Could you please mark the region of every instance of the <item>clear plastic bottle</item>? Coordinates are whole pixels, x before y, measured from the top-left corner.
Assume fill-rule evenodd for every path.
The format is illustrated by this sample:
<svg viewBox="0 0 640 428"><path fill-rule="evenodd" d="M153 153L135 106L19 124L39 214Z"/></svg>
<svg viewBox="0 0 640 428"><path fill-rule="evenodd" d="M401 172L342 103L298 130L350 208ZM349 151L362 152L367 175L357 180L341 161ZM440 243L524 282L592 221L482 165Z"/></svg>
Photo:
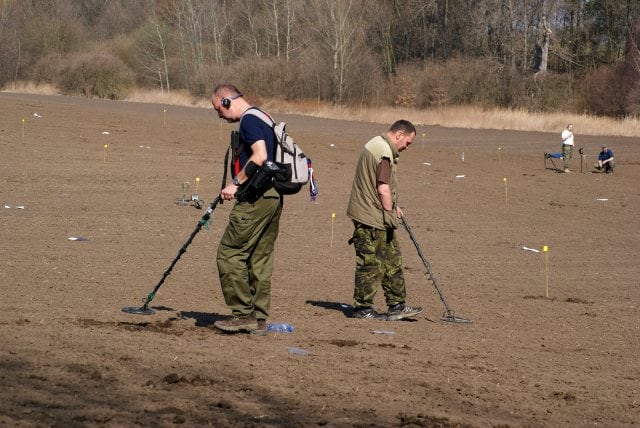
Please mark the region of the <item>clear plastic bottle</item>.
<svg viewBox="0 0 640 428"><path fill-rule="evenodd" d="M293 326L287 323L271 323L267 324L267 331L270 332L282 332L289 333L294 331L294 330Z"/></svg>
<svg viewBox="0 0 640 428"><path fill-rule="evenodd" d="M303 349L294 347L288 347L288 353L294 355L300 355L304 356L309 355L313 355L312 353Z"/></svg>

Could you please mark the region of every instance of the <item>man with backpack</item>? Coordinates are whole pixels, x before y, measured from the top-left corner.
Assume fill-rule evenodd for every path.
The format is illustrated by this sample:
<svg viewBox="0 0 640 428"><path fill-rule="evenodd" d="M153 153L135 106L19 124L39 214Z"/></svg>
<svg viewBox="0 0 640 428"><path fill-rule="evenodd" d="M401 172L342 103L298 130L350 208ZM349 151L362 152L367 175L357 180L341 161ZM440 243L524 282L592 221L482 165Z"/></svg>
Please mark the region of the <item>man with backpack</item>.
<svg viewBox="0 0 640 428"><path fill-rule="evenodd" d="M354 223L354 232L350 242L354 243L356 260L353 318L363 319L396 320L415 316L422 312L422 308L405 305L406 289L403 273L402 259L396 233L398 222L403 214L397 203L398 191L396 172L399 153L407 149L417 134L415 128L409 121L399 120L393 124L387 132L370 140L365 146L357 162L347 213ZM388 309L386 315L377 312L373 307L374 297L379 287L382 287Z"/></svg>
<svg viewBox="0 0 640 428"><path fill-rule="evenodd" d="M239 122L238 139L232 148L231 181L221 191L220 196L226 201L237 199L229 215L229 222L219 244L216 259L223 296L232 313L231 318L214 322L214 327L229 333L248 332L266 335L266 323L269 313L271 293L271 280L274 256L274 247L279 231L279 224L283 203L281 196L272 184L255 186L256 178L264 176L265 166L273 162L276 141L273 129L257 116L245 113L252 107L235 86L226 84L215 87L212 97L212 104L219 117L230 122ZM249 195L243 190L253 188Z"/></svg>

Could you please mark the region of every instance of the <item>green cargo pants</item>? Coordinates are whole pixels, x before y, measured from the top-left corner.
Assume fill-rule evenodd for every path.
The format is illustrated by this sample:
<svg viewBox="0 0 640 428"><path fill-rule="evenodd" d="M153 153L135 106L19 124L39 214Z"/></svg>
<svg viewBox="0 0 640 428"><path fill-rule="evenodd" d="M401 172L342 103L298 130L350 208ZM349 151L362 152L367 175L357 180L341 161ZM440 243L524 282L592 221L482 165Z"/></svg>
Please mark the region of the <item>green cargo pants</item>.
<svg viewBox="0 0 640 428"><path fill-rule="evenodd" d="M279 222L282 210L281 198L275 189L270 189L254 203L236 202L229 216L229 222L223 235L219 246L216 259L223 296L227 305L235 316L244 317L255 311L257 319L268 319L271 291L271 280L274 256L274 247L279 231Z"/></svg>
<svg viewBox="0 0 640 428"><path fill-rule="evenodd" d="M563 164L565 170L569 169L571 158L572 160L572 155L573 147L575 146L571 145L563 144L562 146Z"/></svg>
<svg viewBox="0 0 640 428"><path fill-rule="evenodd" d="M397 238L394 230L378 230L354 221L355 228L353 237L356 259L354 300L354 307L372 307L377 290L381 286L383 290L387 307L405 302L406 290L402 266L402 258Z"/></svg>

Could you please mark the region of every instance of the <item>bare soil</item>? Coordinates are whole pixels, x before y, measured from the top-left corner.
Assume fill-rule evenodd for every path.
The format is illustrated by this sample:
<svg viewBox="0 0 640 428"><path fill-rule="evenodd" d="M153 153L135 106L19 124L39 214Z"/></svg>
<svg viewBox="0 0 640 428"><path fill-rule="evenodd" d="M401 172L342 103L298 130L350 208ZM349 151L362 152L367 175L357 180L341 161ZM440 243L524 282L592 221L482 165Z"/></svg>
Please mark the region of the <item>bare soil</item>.
<svg viewBox="0 0 640 428"><path fill-rule="evenodd" d="M270 333L265 337L219 334L211 324L229 314L221 296L214 257L231 205L217 206L211 226L197 235L151 303L155 315L130 315L120 309L142 304L196 226L204 210L174 203L196 192L207 207L219 189L230 126L205 109L2 93L0 97L0 251L0 426L262 426L547 427L574 426L632 427L640 424L640 295L639 278L640 242L640 146L635 139L582 136L576 128L576 144L586 152L586 166L576 152L571 174L556 173L542 154L559 151L560 129L537 133L420 127L415 143L400 158L401 204L450 309L472 324L454 324L440 320L445 310L407 233L399 229L410 303L426 310L413 321L363 321L350 318L354 263L353 249L347 243L353 228L345 214L355 161L364 143L388 126L290 115L278 115L312 158L321 195L312 204L304 193L286 199L273 276L272 321L293 324L294 333ZM605 141L615 153L619 164L614 174L592 173L596 154ZM375 304L385 310L381 292Z"/></svg>

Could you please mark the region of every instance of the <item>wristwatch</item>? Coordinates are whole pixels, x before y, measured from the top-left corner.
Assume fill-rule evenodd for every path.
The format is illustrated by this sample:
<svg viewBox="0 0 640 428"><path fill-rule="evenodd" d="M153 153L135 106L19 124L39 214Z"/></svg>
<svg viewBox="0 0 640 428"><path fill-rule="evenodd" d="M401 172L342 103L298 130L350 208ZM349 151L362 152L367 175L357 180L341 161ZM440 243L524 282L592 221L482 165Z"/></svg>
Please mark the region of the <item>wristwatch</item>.
<svg viewBox="0 0 640 428"><path fill-rule="evenodd" d="M239 178L235 177L232 179L232 183L237 186L240 186L241 184L238 179Z"/></svg>

